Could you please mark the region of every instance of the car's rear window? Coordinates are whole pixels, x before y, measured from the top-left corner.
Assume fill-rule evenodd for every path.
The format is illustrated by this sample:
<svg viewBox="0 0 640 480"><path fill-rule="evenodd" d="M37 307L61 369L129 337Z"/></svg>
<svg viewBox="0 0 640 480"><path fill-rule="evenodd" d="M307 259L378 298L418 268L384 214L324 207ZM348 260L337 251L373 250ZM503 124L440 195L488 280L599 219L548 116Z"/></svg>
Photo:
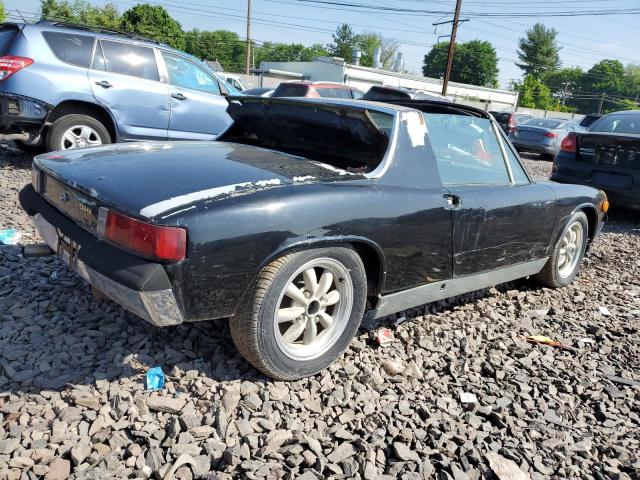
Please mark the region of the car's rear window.
<svg viewBox="0 0 640 480"><path fill-rule="evenodd" d="M411 97L409 93L396 90L378 89L372 87L364 96L364 100L375 101L383 101L393 99L410 99Z"/></svg>
<svg viewBox="0 0 640 480"><path fill-rule="evenodd" d="M541 119L533 118L523 123L523 125L527 126L540 127L550 129L554 129L560 127L564 122L562 121L546 119Z"/></svg>
<svg viewBox="0 0 640 480"><path fill-rule="evenodd" d="M43 33L45 40L57 58L66 63L81 67L88 68L90 65L93 51L94 37L72 33L55 32L51 31Z"/></svg>
<svg viewBox="0 0 640 480"><path fill-rule="evenodd" d="M589 132L617 133L626 134L640 134L640 114L610 114L599 119L589 127Z"/></svg>
<svg viewBox="0 0 640 480"><path fill-rule="evenodd" d="M510 178L497 136L492 127L491 120L462 115L433 113L423 113L427 127L428 137L436 158L443 185L505 185L510 184Z"/></svg>
<svg viewBox="0 0 640 480"><path fill-rule="evenodd" d="M8 53L8 50L16 36L18 30L15 26L11 25L7 25L0 28L0 55L4 55Z"/></svg>
<svg viewBox="0 0 640 480"><path fill-rule="evenodd" d="M316 87L315 89L319 96L325 98L352 98L350 90L345 88L325 87Z"/></svg>
<svg viewBox="0 0 640 480"><path fill-rule="evenodd" d="M281 84L274 92L273 97L305 97L308 91L308 86L304 85L287 85Z"/></svg>

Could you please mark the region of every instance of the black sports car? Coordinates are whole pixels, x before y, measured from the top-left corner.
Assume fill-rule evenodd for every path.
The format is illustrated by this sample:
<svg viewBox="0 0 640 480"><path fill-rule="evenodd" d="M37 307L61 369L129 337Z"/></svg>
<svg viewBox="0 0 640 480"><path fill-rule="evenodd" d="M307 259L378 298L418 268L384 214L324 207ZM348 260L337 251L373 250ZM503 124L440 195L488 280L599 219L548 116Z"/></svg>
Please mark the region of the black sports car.
<svg viewBox="0 0 640 480"><path fill-rule="evenodd" d="M218 142L124 144L42 155L34 159L33 183L21 191L21 205L33 218L51 249L59 253L84 279L129 310L158 326L228 317L234 341L247 360L273 378L294 379L321 371L345 350L365 315L381 317L418 305L532 275L551 288L567 285L578 272L584 253L601 229L607 196L591 187L532 181L499 126L482 110L449 103L411 100L394 105L350 100L280 99L239 97L230 100L229 112L235 123Z"/></svg>

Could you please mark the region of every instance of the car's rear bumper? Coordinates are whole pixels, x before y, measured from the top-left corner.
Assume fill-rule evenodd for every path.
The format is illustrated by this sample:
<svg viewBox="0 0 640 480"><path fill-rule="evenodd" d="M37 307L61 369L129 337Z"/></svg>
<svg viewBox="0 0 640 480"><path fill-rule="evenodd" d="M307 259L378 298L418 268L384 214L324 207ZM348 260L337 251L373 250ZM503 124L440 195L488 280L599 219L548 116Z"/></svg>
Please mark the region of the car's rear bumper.
<svg viewBox="0 0 640 480"><path fill-rule="evenodd" d="M516 149L528 152L538 153L550 155L554 155L557 153L557 149L553 146L541 145L539 144L529 143L510 137L510 141Z"/></svg>
<svg viewBox="0 0 640 480"><path fill-rule="evenodd" d="M34 136L38 134L53 106L39 100L33 98L6 92L0 92L0 139L15 139L16 134L30 134Z"/></svg>
<svg viewBox="0 0 640 480"><path fill-rule="evenodd" d="M182 323L184 318L166 271L162 265L133 256L99 240L88 232L79 227L49 204L29 185L20 192L20 201L23 208L33 219L42 237L53 251L57 252L69 266L90 284L131 312L157 326L168 326ZM73 245L74 249L64 248Z"/></svg>
<svg viewBox="0 0 640 480"><path fill-rule="evenodd" d="M560 183L567 183L585 185L600 189L605 192L612 207L620 206L635 210L640 210L640 189L631 190L620 190L609 187L596 184L578 176L572 176L556 174L552 174L550 180Z"/></svg>

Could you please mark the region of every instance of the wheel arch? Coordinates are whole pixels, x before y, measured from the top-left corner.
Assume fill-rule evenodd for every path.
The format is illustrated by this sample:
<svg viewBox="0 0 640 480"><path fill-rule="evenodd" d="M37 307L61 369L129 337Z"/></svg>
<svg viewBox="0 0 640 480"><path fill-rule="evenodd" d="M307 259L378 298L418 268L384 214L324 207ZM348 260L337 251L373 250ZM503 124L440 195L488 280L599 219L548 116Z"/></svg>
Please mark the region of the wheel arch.
<svg viewBox="0 0 640 480"><path fill-rule="evenodd" d="M321 248L333 246L351 246L359 256L363 263L367 277L367 298L375 305L380 293L384 287L386 272L386 268L385 257L382 248L374 241L365 237L355 236L333 236L301 240L285 244L279 248L268 256L261 262L247 290L252 289L256 279L261 271L272 261L282 256L299 251L315 248Z"/></svg>
<svg viewBox="0 0 640 480"><path fill-rule="evenodd" d="M585 203L580 205L573 210L571 215L581 211L586 215L588 224L588 247L595 237L598 221L598 215L596 206L589 203Z"/></svg>
<svg viewBox="0 0 640 480"><path fill-rule="evenodd" d="M116 142L119 137L116 124L109 110L102 106L94 103L78 100L67 100L58 104L47 116L46 125L49 126L63 116L71 114L84 114L94 117L102 123L110 134L112 142Z"/></svg>

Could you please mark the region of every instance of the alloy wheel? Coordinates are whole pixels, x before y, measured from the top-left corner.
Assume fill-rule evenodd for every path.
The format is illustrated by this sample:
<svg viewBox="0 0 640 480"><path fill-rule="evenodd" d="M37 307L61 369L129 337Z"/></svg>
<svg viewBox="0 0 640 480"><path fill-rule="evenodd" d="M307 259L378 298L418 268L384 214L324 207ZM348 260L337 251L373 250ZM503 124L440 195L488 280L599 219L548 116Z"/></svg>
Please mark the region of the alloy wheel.
<svg viewBox="0 0 640 480"><path fill-rule="evenodd" d="M569 277L574 270L581 257L584 238L584 230L581 222L573 222L567 229L561 239L557 262L558 274L563 278Z"/></svg>
<svg viewBox="0 0 640 480"><path fill-rule="evenodd" d="M62 136L60 144L60 149L63 150L103 145L103 141L97 131L91 127L86 125L76 125L67 129Z"/></svg>
<svg viewBox="0 0 640 480"><path fill-rule="evenodd" d="M281 351L290 358L297 360L310 360L320 357L330 349L342 335L348 323L352 311L354 298L352 281L349 272L342 263L330 258L320 258L309 261L297 270L289 279L280 295L274 317L276 342Z"/></svg>

